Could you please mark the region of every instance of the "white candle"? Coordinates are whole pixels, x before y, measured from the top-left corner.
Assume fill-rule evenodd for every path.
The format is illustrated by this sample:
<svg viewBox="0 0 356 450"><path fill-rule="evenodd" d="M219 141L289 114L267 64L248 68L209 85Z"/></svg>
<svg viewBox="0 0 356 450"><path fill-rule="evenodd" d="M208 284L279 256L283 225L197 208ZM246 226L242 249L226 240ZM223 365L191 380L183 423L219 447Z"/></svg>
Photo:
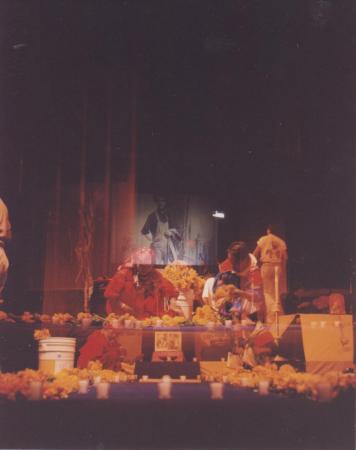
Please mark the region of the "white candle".
<svg viewBox="0 0 356 450"><path fill-rule="evenodd" d="M322 402L326 402L331 400L332 398L332 388L330 383L326 382L321 382L316 385L318 396L318 400Z"/></svg>
<svg viewBox="0 0 356 450"><path fill-rule="evenodd" d="M181 381L186 381L186 375L181 375L180 378Z"/></svg>
<svg viewBox="0 0 356 450"><path fill-rule="evenodd" d="M162 399L170 399L171 397L171 389L172 385L170 381L169 382L165 381L162 381L158 383L159 398Z"/></svg>
<svg viewBox="0 0 356 450"><path fill-rule="evenodd" d="M213 382L211 383L210 384L211 398L215 400L219 400L223 398L223 394L224 384L219 382Z"/></svg>
<svg viewBox="0 0 356 450"><path fill-rule="evenodd" d="M110 385L108 382L101 382L96 385L97 399L108 399L109 395L109 391Z"/></svg>
<svg viewBox="0 0 356 450"><path fill-rule="evenodd" d="M147 381L149 377L147 376L149 375L143 375L142 378L143 381Z"/></svg>
<svg viewBox="0 0 356 450"><path fill-rule="evenodd" d="M232 326L232 320L225 320L225 327L227 328L231 328Z"/></svg>
<svg viewBox="0 0 356 450"><path fill-rule="evenodd" d="M131 328L132 326L132 321L131 319L127 319L124 321L125 327L126 328Z"/></svg>
<svg viewBox="0 0 356 450"><path fill-rule="evenodd" d="M81 323L83 324L81 325L85 328L86 328L90 326L92 322L92 318L83 318Z"/></svg>
<svg viewBox="0 0 356 450"><path fill-rule="evenodd" d="M116 383L120 383L120 375L118 374L117 373L114 377L114 382Z"/></svg>
<svg viewBox="0 0 356 450"><path fill-rule="evenodd" d="M117 319L113 319L112 321L111 319L111 324L112 328L117 329L119 328L119 320Z"/></svg>
<svg viewBox="0 0 356 450"><path fill-rule="evenodd" d="M268 380L261 380L260 382L259 380L258 386L259 394L262 395L268 395L269 391L269 384L270 384Z"/></svg>
<svg viewBox="0 0 356 450"><path fill-rule="evenodd" d="M79 380L79 388L78 392L81 394L86 394L88 391L89 380L87 379L81 379L83 380Z"/></svg>
<svg viewBox="0 0 356 450"><path fill-rule="evenodd" d="M30 383L30 397L28 397L32 400L40 400L42 397L42 382L37 380L31 380Z"/></svg>
<svg viewBox="0 0 356 450"><path fill-rule="evenodd" d="M248 378L246 377L240 377L240 383L242 387L247 387L248 385Z"/></svg>
<svg viewBox="0 0 356 450"><path fill-rule="evenodd" d="M101 376L95 376L94 379L94 383L95 387L97 385L101 382Z"/></svg>

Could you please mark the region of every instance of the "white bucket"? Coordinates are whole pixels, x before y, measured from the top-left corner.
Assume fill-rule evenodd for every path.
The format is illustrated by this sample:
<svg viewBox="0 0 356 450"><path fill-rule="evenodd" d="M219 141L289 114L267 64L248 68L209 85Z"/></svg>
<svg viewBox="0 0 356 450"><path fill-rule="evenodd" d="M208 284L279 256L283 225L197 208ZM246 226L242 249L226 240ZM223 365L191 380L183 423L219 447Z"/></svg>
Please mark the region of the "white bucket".
<svg viewBox="0 0 356 450"><path fill-rule="evenodd" d="M58 337L52 337L45 339L41 339L39 342L39 370L45 371L46 373L55 374L64 369L70 369L74 367L74 361L76 341L76 338Z"/></svg>

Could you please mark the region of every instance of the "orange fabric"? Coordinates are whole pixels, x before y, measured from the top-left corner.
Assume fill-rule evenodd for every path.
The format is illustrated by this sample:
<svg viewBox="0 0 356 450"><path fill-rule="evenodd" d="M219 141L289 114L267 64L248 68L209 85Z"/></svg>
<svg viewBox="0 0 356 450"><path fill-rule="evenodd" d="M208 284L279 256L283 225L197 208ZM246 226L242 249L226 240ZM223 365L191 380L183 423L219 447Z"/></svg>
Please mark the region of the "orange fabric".
<svg viewBox="0 0 356 450"><path fill-rule="evenodd" d="M123 302L133 310L133 314L138 318L142 318L152 316L160 316L165 313L164 306L164 299L173 297L177 295L176 290L170 281L166 280L155 268L145 282L138 286L135 285L135 281L132 269L124 267L116 273L108 285L104 294L107 299L107 306L106 304L107 313L115 312L119 312L120 308L119 302Z"/></svg>
<svg viewBox="0 0 356 450"><path fill-rule="evenodd" d="M92 361L99 360L105 369L120 370L121 357L124 353L120 345L113 339L109 339L102 330L98 330L90 334L86 342L81 349L77 365L81 369L86 368L91 360Z"/></svg>
<svg viewBox="0 0 356 450"><path fill-rule="evenodd" d="M222 272L232 271L232 266L230 261L228 258L219 264L219 270L220 274Z"/></svg>

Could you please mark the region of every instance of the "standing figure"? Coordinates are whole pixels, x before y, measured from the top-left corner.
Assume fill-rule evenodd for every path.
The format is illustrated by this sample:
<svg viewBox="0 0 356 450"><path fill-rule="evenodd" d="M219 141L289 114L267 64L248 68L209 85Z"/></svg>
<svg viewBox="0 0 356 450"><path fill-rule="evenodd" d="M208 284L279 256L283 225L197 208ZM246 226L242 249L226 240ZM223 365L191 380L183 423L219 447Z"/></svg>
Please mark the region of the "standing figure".
<svg viewBox="0 0 356 450"><path fill-rule="evenodd" d="M151 244L151 249L153 250L155 259L154 264L166 265L167 263L175 261L179 259L179 247L181 239L181 236L172 222L167 206L167 202L164 196L155 196L154 200L157 206L156 210L149 214L141 231L141 232Z"/></svg>
<svg viewBox="0 0 356 450"><path fill-rule="evenodd" d="M266 306L267 317L266 319L267 323L272 323L275 317L275 313L278 312L283 313L282 306L280 300L282 295L287 293L287 279L286 275L287 247L285 241L274 234L272 225L267 226L267 234L258 240L256 249L254 250L254 254L261 264L261 273ZM278 281L278 291L276 294L276 281Z"/></svg>
<svg viewBox="0 0 356 450"><path fill-rule="evenodd" d="M9 220L9 216L7 207L0 197L0 303L3 303L2 294L6 283L8 270L9 266L9 261L6 254L5 247L8 242L11 238L11 225Z"/></svg>

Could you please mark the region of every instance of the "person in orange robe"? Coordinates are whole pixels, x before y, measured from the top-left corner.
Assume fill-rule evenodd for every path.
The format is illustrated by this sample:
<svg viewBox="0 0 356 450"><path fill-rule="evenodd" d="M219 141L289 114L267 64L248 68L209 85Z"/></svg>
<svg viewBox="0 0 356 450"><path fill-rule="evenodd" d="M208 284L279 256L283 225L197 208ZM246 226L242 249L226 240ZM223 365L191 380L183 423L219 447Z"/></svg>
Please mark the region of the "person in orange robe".
<svg viewBox="0 0 356 450"><path fill-rule="evenodd" d="M149 249L141 249L134 254L132 260L132 264L120 267L109 283L105 290L104 295L106 298L106 309L107 313L121 313L128 312L139 319L151 316L161 316L164 314L173 314L169 307L169 300L177 296L176 290L170 281L164 278L160 272L152 266L152 251Z"/></svg>

